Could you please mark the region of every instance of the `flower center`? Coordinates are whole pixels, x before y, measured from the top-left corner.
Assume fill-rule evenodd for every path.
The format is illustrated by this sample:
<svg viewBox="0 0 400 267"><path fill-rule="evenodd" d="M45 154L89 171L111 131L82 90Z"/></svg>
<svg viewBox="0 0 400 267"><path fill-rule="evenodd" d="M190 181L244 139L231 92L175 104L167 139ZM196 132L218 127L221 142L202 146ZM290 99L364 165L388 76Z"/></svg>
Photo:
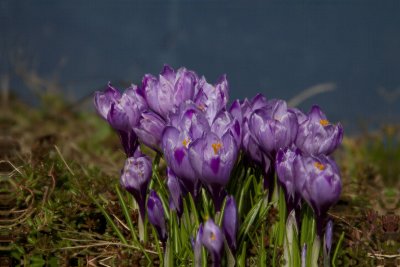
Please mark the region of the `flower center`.
<svg viewBox="0 0 400 267"><path fill-rule="evenodd" d="M188 147L188 146L190 143L190 139L186 138L182 141L182 145L186 147L187 149Z"/></svg>
<svg viewBox="0 0 400 267"><path fill-rule="evenodd" d="M322 171L327 167L323 164L319 162L315 162L314 165L316 168Z"/></svg>
<svg viewBox="0 0 400 267"><path fill-rule="evenodd" d="M199 104L197 107L202 111L204 112L205 110L205 106L203 104Z"/></svg>
<svg viewBox="0 0 400 267"><path fill-rule="evenodd" d="M214 151L214 154L217 155L222 146L223 145L219 142L215 143L214 144L213 142L212 147Z"/></svg>
<svg viewBox="0 0 400 267"><path fill-rule="evenodd" d="M325 126L329 125L329 121L325 119L322 119L319 121L322 126Z"/></svg>
<svg viewBox="0 0 400 267"><path fill-rule="evenodd" d="M216 239L216 235L213 233L210 234L210 239L213 241L217 240Z"/></svg>

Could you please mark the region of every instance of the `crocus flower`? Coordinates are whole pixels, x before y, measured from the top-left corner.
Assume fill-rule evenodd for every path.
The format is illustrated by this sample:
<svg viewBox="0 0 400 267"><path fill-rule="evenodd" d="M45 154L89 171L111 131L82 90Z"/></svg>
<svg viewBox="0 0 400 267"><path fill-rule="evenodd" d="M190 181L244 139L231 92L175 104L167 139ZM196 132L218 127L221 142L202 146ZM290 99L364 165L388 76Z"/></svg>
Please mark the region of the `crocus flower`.
<svg viewBox="0 0 400 267"><path fill-rule="evenodd" d="M208 132L202 137L193 142L189 146L189 153L190 163L197 176L207 187L214 201L216 211L219 211L221 207L222 201L225 196L224 188L227 184L229 180L231 172L237 159L238 151L235 140L229 132L220 138L214 132Z"/></svg>
<svg viewBox="0 0 400 267"><path fill-rule="evenodd" d="M235 200L233 196L227 196L227 198L223 216L222 225L222 229L228 245L230 248L233 254L235 254L237 248L236 245L236 237L239 225L239 221L238 212Z"/></svg>
<svg viewBox="0 0 400 267"><path fill-rule="evenodd" d="M189 100L183 103L179 106L177 111L173 113L170 113L167 123L168 126L173 126L181 132L186 132L190 138L190 140L195 140L201 137L204 133L210 131L210 126L205 116L205 113L201 110L200 110L196 104Z"/></svg>
<svg viewBox="0 0 400 267"><path fill-rule="evenodd" d="M203 224L200 224L195 240L192 239L192 245L194 252L194 266L197 267L201 267L202 265L202 254L201 256L202 248L203 229Z"/></svg>
<svg viewBox="0 0 400 267"><path fill-rule="evenodd" d="M129 157L125 162L125 164L120 180L121 186L133 195L139 206L139 210L143 219L145 215L145 202L148 185L152 175L152 163L149 157L141 153L139 147L138 147L133 157Z"/></svg>
<svg viewBox="0 0 400 267"><path fill-rule="evenodd" d="M192 141L188 133L186 132L181 132L174 127L168 125L165 129L162 139L162 146L164 154L164 157L168 165L181 180L186 190L186 191L190 192L193 196L197 195L198 180L190 162L189 157L189 153L188 149L189 145Z"/></svg>
<svg viewBox="0 0 400 267"><path fill-rule="evenodd" d="M313 209L317 218L317 227L318 233L321 237L323 225L328 209L337 202L340 196L342 185L338 167L332 159L325 155L315 156L309 156L297 155L294 161L295 182L297 188L301 194L302 197Z"/></svg>
<svg viewBox="0 0 400 267"><path fill-rule="evenodd" d="M180 105L177 111L170 114L167 127L165 128L162 139L162 148L165 160L167 161L168 165L182 182L187 192L190 192L195 198L199 187L199 182L189 160L188 148L191 143L197 139L203 136L204 133L210 131L210 126L205 116L204 112L199 109L192 101L186 101Z"/></svg>
<svg viewBox="0 0 400 267"><path fill-rule="evenodd" d="M95 106L99 114L119 133L124 150L128 157L132 156L138 144L136 135L133 131L133 129L139 122L140 115L147 107L144 99L139 92L139 90L134 84L122 94L114 88L113 88L109 82L107 89L103 92L96 92L94 97L95 101Z"/></svg>
<svg viewBox="0 0 400 267"><path fill-rule="evenodd" d="M170 193L170 201L169 199L170 207L171 209L176 211L179 216L181 216L183 211L182 192L181 186L179 181L174 172L168 166L167 171L167 178L168 176L167 182L167 186Z"/></svg>
<svg viewBox="0 0 400 267"><path fill-rule="evenodd" d="M328 155L332 153L338 146L341 142L343 137L343 129L340 124L334 125L330 123L327 119L325 115L318 106L314 105L311 109L307 119L300 124L297 136L295 142L297 147L304 153L311 155L319 155L323 154Z"/></svg>
<svg viewBox="0 0 400 267"><path fill-rule="evenodd" d="M305 120L309 117L302 112L302 111L297 108L291 108L292 111L296 114L298 123L299 125L305 121Z"/></svg>
<svg viewBox="0 0 400 267"><path fill-rule="evenodd" d="M202 244L204 245L211 255L212 257L213 265L214 267L219 266L220 266L221 262L221 258L223 242L224 242L223 234L220 228L216 225L212 219L208 219L204 225L203 232L201 239Z"/></svg>
<svg viewBox="0 0 400 267"><path fill-rule="evenodd" d="M128 92L137 90L137 87L133 85L132 87L128 88L116 102L112 103L109 111L107 115L107 120L113 128L122 131L129 131L138 124L140 116L142 112L146 107L144 101L140 95Z"/></svg>
<svg viewBox="0 0 400 267"><path fill-rule="evenodd" d="M137 135L140 142L151 148L157 151L161 150L160 146L161 144L162 133L163 133L165 126L165 121L159 116L153 112L148 111L142 113L138 126L134 128L134 131Z"/></svg>
<svg viewBox="0 0 400 267"><path fill-rule="evenodd" d="M149 74L145 75L142 82L142 86L146 100L151 110L155 112L166 120L169 113L174 111L181 103L189 99L193 99L197 90L198 77L195 73L184 68L180 68L176 72L169 66L165 65L163 70L157 78Z"/></svg>
<svg viewBox="0 0 400 267"><path fill-rule="evenodd" d="M222 109L226 108L226 105L229 99L228 86L228 82L224 74L218 81L215 85L209 84L203 76L199 81L199 90L197 94L194 99L194 101L200 109L204 111L209 124L212 124L216 116Z"/></svg>
<svg viewBox="0 0 400 267"><path fill-rule="evenodd" d="M147 203L147 209L149 222L154 226L157 232L159 238L165 245L165 243L167 239L167 235L165 219L164 211L162 203L159 197L155 191L151 189Z"/></svg>
<svg viewBox="0 0 400 267"><path fill-rule="evenodd" d="M248 104L248 100L246 99L243 101L239 101L241 100L237 99L235 100L234 100L229 109L229 113L242 124L243 122L244 117L242 109L242 106L246 100L246 105Z"/></svg>
<svg viewBox="0 0 400 267"><path fill-rule="evenodd" d="M249 130L256 140L264 152L270 155L272 159L274 158L276 153L279 149L289 147L294 142L297 133L298 125L296 114L291 110L287 108L286 102L282 100L270 100L265 107L257 110L252 114L249 120Z"/></svg>
<svg viewBox="0 0 400 267"><path fill-rule="evenodd" d="M289 212L298 205L300 200L300 196L295 187L295 176L293 164L296 157L300 152L294 148L287 148L279 150L276 156L275 167L278 177L280 184L282 184L285 191L286 200Z"/></svg>
<svg viewBox="0 0 400 267"><path fill-rule="evenodd" d="M265 107L267 104L267 100L262 94L258 94L249 102L246 98L241 104L242 114L243 118L242 127L242 149L255 163L259 165L263 165L263 153L258 144L252 135L249 129L249 121L250 117L255 110Z"/></svg>
<svg viewBox="0 0 400 267"><path fill-rule="evenodd" d="M221 138L228 130L235 139L237 146L240 147L241 145L241 122L237 119L232 116L231 113L223 109L217 115L212 123L211 127L211 131L216 134Z"/></svg>
<svg viewBox="0 0 400 267"><path fill-rule="evenodd" d="M107 120L107 117L112 104L117 102L121 97L122 96L120 92L111 85L111 83L108 83L107 88L103 91L99 91L95 92L94 97L94 101L95 107L99 115L105 120Z"/></svg>

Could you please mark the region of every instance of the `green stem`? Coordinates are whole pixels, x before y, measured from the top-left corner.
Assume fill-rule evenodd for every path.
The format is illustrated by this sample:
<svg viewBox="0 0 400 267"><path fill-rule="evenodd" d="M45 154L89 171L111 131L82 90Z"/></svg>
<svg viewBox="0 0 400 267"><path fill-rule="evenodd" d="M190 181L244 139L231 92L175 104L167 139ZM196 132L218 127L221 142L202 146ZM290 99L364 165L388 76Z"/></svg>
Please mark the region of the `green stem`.
<svg viewBox="0 0 400 267"><path fill-rule="evenodd" d="M138 221L139 233L139 237L140 241L144 243L145 244L147 242L145 232L144 218L142 218L142 216L140 212L139 213Z"/></svg>
<svg viewBox="0 0 400 267"><path fill-rule="evenodd" d="M311 266L314 267L318 267L318 261L319 255L321 244L321 243L320 239L318 235L315 235L315 237L312 248Z"/></svg>
<svg viewBox="0 0 400 267"><path fill-rule="evenodd" d="M332 265L335 267L336 267L336 260L338 253L339 250L343 241L345 235L345 231L344 233L343 231L336 246L333 256L332 261Z"/></svg>

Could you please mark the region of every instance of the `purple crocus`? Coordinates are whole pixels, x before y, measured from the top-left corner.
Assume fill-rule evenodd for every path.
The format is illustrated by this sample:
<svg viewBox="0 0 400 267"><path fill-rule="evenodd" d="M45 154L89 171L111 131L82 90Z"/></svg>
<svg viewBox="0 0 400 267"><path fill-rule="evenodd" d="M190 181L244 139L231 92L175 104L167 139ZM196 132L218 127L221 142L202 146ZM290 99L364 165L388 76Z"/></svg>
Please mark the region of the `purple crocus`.
<svg viewBox="0 0 400 267"><path fill-rule="evenodd" d="M192 102L188 101L189 102L182 103L177 112L169 114L169 125L165 129L162 138L162 148L164 155L164 157L168 165L182 182L187 192L189 192L196 198L199 183L196 175L189 160L189 145L198 138L202 137L204 133L210 131L210 127L203 112Z"/></svg>
<svg viewBox="0 0 400 267"><path fill-rule="evenodd" d="M190 192L193 196L197 195L198 180L190 162L189 157L189 153L188 148L190 143L192 142L190 136L185 132L181 132L174 127L168 126L165 130L163 135L162 142L162 146L164 154L164 157L168 165L181 180L187 192Z"/></svg>
<svg viewBox="0 0 400 267"><path fill-rule="evenodd" d="M210 131L210 126L205 116L205 113L201 110L200 110L196 104L189 100L180 105L177 111L173 113L170 113L169 118L167 122L168 126L173 126L181 132L186 132L191 140L195 140L201 137L204 133Z"/></svg>
<svg viewBox="0 0 400 267"><path fill-rule="evenodd" d="M242 114L243 118L242 127L242 148L245 153L250 156L254 163L259 165L263 165L263 153L255 139L251 134L249 127L249 121L250 117L255 110L265 107L267 104L267 100L262 94L258 94L249 102L246 98L241 104Z"/></svg>
<svg viewBox="0 0 400 267"><path fill-rule="evenodd" d="M221 206L225 193L224 188L229 181L231 172L236 162L238 150L235 140L229 132L220 138L214 132L208 132L202 137L193 142L189 146L189 153L190 163L197 176L207 187L214 201L215 209L217 211L221 210Z"/></svg>
<svg viewBox="0 0 400 267"><path fill-rule="evenodd" d="M134 128L134 131L138 137L139 141L149 147L159 152L161 149L160 149L162 134L166 125L164 120L159 116L155 113L150 111L146 111L141 114L141 117L138 126Z"/></svg>
<svg viewBox="0 0 400 267"><path fill-rule="evenodd" d="M300 109L296 108L291 108L292 111L296 114L297 120L299 125L305 121L308 117L308 116L303 113Z"/></svg>
<svg viewBox="0 0 400 267"><path fill-rule="evenodd" d="M237 146L240 147L241 145L241 123L238 119L233 117L231 113L223 109L217 115L212 123L211 127L211 131L218 135L221 138L226 132L230 132L231 134L235 139Z"/></svg>
<svg viewBox="0 0 400 267"><path fill-rule="evenodd" d="M275 162L276 167L275 167L278 177L280 183L283 187L285 191L287 206L289 212L299 204L300 198L300 194L296 190L295 183L295 179L296 179L293 165L296 157L300 152L294 148L284 148L286 149L280 149L277 154Z"/></svg>
<svg viewBox="0 0 400 267"><path fill-rule="evenodd" d="M128 157L132 156L138 144L136 135L133 131L133 129L139 122L140 114L148 107L144 99L141 95L138 88L134 85L129 88L122 94L114 88L113 88L109 82L107 89L103 92L96 92L94 97L95 101L95 106L100 116L107 120L110 125L119 133L124 150Z"/></svg>
<svg viewBox="0 0 400 267"><path fill-rule="evenodd" d="M201 237L201 241L202 243L207 249L211 255L212 256L213 266L216 267L221 265L222 248L224 240L222 231L221 230L214 222L212 219L208 219L204 225L203 232Z"/></svg>
<svg viewBox="0 0 400 267"><path fill-rule="evenodd" d="M197 267L201 267L202 265L202 254L201 256L202 251L202 247L203 229L203 224L200 224L195 240L194 241L192 237L192 245L194 252L194 266Z"/></svg>
<svg viewBox="0 0 400 267"><path fill-rule="evenodd" d="M108 114L110 110L112 104L115 103L121 98L122 94L116 89L112 86L110 82L109 82L106 89L103 91L96 91L94 95L94 101L95 107L99 115L105 120L107 120Z"/></svg>
<svg viewBox="0 0 400 267"><path fill-rule="evenodd" d="M238 212L235 200L233 196L227 196L227 198L223 216L222 225L222 229L228 245L230 248L233 254L235 254L237 248L236 243L236 237L239 225L239 221Z"/></svg>
<svg viewBox="0 0 400 267"><path fill-rule="evenodd" d="M296 140L295 142L297 147L304 153L311 155L319 155L323 154L328 155L332 153L340 144L342 140L343 136L343 129L340 124L334 125L330 123L327 119L325 115L322 111L318 106L314 105L308 115L308 118L300 124Z"/></svg>
<svg viewBox="0 0 400 267"><path fill-rule="evenodd" d="M294 170L296 178L296 186L302 197L314 210L318 224L317 230L319 235L322 236L322 230L328 209L337 202L340 196L342 185L338 167L332 159L325 155L315 156L305 156L298 154L294 161Z"/></svg>
<svg viewBox="0 0 400 267"><path fill-rule="evenodd" d="M168 166L167 171L167 178L168 176L167 182L167 186L170 193L170 197L169 201L171 210L175 210L179 216L180 217L181 216L183 211L182 192L181 186L179 180L176 176L174 172Z"/></svg>
<svg viewBox="0 0 400 267"><path fill-rule="evenodd" d="M149 222L154 226L157 232L159 238L165 245L165 243L167 239L167 235L165 219L164 210L162 203L159 197L155 191L151 189L147 203L147 210Z"/></svg>
<svg viewBox="0 0 400 267"><path fill-rule="evenodd" d="M145 75L142 82L142 87L145 97L150 108L151 109L166 120L169 113L175 111L178 106L183 102L189 99L193 99L197 91L198 76L192 71L182 68L179 69L175 72L172 68L167 65L165 65L163 70L157 78L149 74Z"/></svg>
<svg viewBox="0 0 400 267"><path fill-rule="evenodd" d="M276 153L279 149L289 147L294 142L297 133L298 125L296 114L291 110L287 108L286 102L282 100L270 100L265 107L257 110L252 114L249 120L249 129L252 135L260 146L263 151L271 156L272 160L274 158Z"/></svg>
<svg viewBox="0 0 400 267"><path fill-rule="evenodd" d="M200 109L204 111L209 124L213 124L212 123L217 115L222 109L226 108L226 105L229 99L229 92L228 82L224 74L218 81L215 85L209 84L203 76L200 80L198 84L199 86L199 90L197 94L194 99L194 101Z"/></svg>
<svg viewBox="0 0 400 267"><path fill-rule="evenodd" d="M140 213L143 219L145 215L145 202L148 185L152 175L152 163L149 157L144 155L140 152L140 148L138 147L133 156L126 159L125 164L120 180L121 186L133 195L138 204Z"/></svg>

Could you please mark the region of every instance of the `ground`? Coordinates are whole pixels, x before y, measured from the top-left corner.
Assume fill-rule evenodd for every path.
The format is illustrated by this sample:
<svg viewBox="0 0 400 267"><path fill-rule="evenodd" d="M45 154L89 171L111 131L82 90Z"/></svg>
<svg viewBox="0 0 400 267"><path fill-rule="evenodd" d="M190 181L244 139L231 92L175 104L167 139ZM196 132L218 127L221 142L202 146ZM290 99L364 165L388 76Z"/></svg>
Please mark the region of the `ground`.
<svg viewBox="0 0 400 267"><path fill-rule="evenodd" d="M127 240L132 238L116 194L120 171L125 160L117 136L96 114L80 110L79 106L69 105L56 96L46 96L39 107L32 108L14 99L3 105L0 116L0 266L28 265L33 266L76 266L87 265L120 266L124 265L137 266L145 264L146 259L133 245L123 243L108 219L112 220ZM343 190L340 200L329 213L334 222L334 249L340 240L337 252L337 266L395 266L400 264L400 233L399 229L400 187L400 145L399 126L389 125L375 131L345 136L342 146L334 156L341 170L343 182ZM158 262L156 248L153 244L145 248L154 265ZM133 224L137 225L137 212L131 212ZM133 200L125 191L121 196L128 202Z"/></svg>

